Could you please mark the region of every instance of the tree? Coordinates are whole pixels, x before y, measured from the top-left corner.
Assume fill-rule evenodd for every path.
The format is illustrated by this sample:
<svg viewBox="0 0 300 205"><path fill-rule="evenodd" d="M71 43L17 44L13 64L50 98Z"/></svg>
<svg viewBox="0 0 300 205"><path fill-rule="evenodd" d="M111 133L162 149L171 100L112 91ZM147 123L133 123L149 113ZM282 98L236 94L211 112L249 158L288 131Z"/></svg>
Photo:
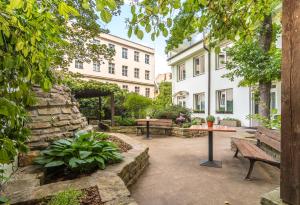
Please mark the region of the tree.
<svg viewBox="0 0 300 205"><path fill-rule="evenodd" d="M141 118L145 117L146 113L146 109L152 104L152 100L150 98L140 95L136 93L128 93L125 99L124 106L127 112L131 114L133 117L137 118Z"/></svg>
<svg viewBox="0 0 300 205"><path fill-rule="evenodd" d="M156 107L157 106L165 108L171 105L172 103L172 83L170 82L161 82L159 85L159 94L156 98L153 103Z"/></svg>
<svg viewBox="0 0 300 205"><path fill-rule="evenodd" d="M144 27L146 32L150 33L153 40L162 33L166 37L170 31L170 36L166 50L167 52L177 47L186 39L190 39L193 34L206 30L210 31L206 39L211 47L214 47L217 52L219 51L219 43L224 40L236 41L237 39L244 40L252 39L256 37L262 50L266 53L270 51L273 40L273 29L274 25L272 17L272 13L281 0L242 0L238 1L220 0L216 1L212 0L185 0L187 1L173 0L158 1L152 0L144 0L138 6L138 10L134 4L131 10L133 14L132 18L129 22L129 28L128 35L130 36L132 32L140 38L143 38L143 32L141 27ZM270 94L271 82L259 81L260 98L259 111L260 114L269 118L270 114L269 104L270 100ZM176 14L176 16L172 21L172 14Z"/></svg>
<svg viewBox="0 0 300 205"><path fill-rule="evenodd" d="M9 1L1 1L0 6L0 115L1 119L0 128L0 163L7 163L11 162L18 151L26 151L25 143L29 136L29 130L23 126L28 118L26 114L25 107L32 105L34 102L34 95L31 90L32 85L39 85L46 91L50 89L53 83L58 82L54 70L56 67L64 67L76 57L83 61L94 60L103 58L112 59L114 52L105 45L95 45L87 41L96 36L102 31L97 21L100 20L96 12L99 11L102 22L109 22L112 16L117 13L122 1L116 0L110 0L106 1L78 0L73 1L69 0L60 1L56 0L40 1L30 0L26 1L22 0L11 0ZM83 57L87 52L89 57ZM83 42L87 42L84 47Z"/></svg>

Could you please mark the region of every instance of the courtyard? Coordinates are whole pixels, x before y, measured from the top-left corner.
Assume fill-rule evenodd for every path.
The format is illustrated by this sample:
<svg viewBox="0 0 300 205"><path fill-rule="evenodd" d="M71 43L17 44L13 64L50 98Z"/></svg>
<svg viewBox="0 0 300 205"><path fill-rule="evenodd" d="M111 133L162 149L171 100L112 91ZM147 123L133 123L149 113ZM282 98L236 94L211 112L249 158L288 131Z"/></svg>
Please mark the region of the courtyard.
<svg viewBox="0 0 300 205"><path fill-rule="evenodd" d="M243 129L239 129L236 133L217 133L214 137L214 158L218 160L222 160L222 168L213 168L200 166L200 159L207 159L207 137L191 138L183 138L159 136L155 136L150 140L145 140L140 136L131 135L131 137L149 146L150 164L146 169L137 182L130 189L133 198L141 205L184 205L195 205L199 204L204 205L214 205L225 204L240 205L238 204L248 205L259 204L262 195L273 190L279 186L279 170L271 166L258 162L254 168L251 181L244 180L246 174L249 166L249 161L240 157L237 159L233 157L234 153L231 149L231 137L238 136L247 135Z"/></svg>

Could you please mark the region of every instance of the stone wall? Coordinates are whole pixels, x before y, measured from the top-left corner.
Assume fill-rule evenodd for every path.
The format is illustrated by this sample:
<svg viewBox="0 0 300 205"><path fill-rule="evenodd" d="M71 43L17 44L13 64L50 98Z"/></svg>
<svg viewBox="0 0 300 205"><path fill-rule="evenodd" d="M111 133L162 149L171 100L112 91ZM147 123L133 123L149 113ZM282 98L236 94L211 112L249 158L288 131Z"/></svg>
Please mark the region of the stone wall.
<svg viewBox="0 0 300 205"><path fill-rule="evenodd" d="M19 159L19 166L24 166L28 165L32 163L32 159L39 154L39 150L45 149L51 142L57 139L69 137L73 136L74 131L81 129L89 129L87 121L85 117L79 112L78 103L72 96L69 88L64 86L55 86L48 92L43 92L39 87L35 87L32 89L36 92L37 103L33 106L28 109L31 120L26 126L31 129L31 137L28 143L31 151L25 155L21 155Z"/></svg>
<svg viewBox="0 0 300 205"><path fill-rule="evenodd" d="M197 137L207 136L207 132L203 131L202 132L198 131L189 130L189 128L172 127L171 132L170 131L171 136L186 138L190 138ZM113 126L115 127L111 127L110 130L112 132L128 134L136 134L136 126ZM150 133L153 135L165 135L165 131L164 129L156 128L151 128L150 126ZM143 129L144 135L146 131L146 128Z"/></svg>

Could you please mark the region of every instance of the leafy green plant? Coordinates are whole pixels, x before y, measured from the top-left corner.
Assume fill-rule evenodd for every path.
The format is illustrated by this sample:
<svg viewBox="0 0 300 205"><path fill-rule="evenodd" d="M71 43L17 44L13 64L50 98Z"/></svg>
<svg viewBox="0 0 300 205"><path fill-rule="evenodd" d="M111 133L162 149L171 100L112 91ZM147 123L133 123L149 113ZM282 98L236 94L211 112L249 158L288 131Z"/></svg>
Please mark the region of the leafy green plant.
<svg viewBox="0 0 300 205"><path fill-rule="evenodd" d="M256 121L262 125L263 126L270 129L281 129L281 115L279 115L277 109L272 109L271 112L270 119L268 119L268 118L258 114L248 115L247 117L248 119L252 119Z"/></svg>
<svg viewBox="0 0 300 205"><path fill-rule="evenodd" d="M132 118L124 117L120 116L116 116L114 117L116 125L123 126L132 126L136 125L136 120Z"/></svg>
<svg viewBox="0 0 300 205"><path fill-rule="evenodd" d="M240 122L240 120L235 118L225 117L227 118L223 118L223 120L231 121L235 121Z"/></svg>
<svg viewBox="0 0 300 205"><path fill-rule="evenodd" d="M188 122L186 122L182 124L182 128L187 128L191 127L192 124Z"/></svg>
<svg viewBox="0 0 300 205"><path fill-rule="evenodd" d="M58 140L54 142L45 150L41 152L41 156L36 159L35 162L42 165L46 168L63 166L68 168L73 172L83 173L92 171L98 168L104 169L107 164L121 161L122 157L116 145L114 143L104 140L109 136L102 133L88 132L84 131L80 131L76 133L74 138L62 139Z"/></svg>
<svg viewBox="0 0 300 205"><path fill-rule="evenodd" d="M209 122L215 122L215 117L213 115L209 115L206 117L206 121Z"/></svg>
<svg viewBox="0 0 300 205"><path fill-rule="evenodd" d="M128 93L126 96L125 103L124 101L124 106L126 110L130 115L131 116L137 118L142 118L146 117L146 109L149 108L152 103L152 101L151 99L144 96L140 95L136 93Z"/></svg>
<svg viewBox="0 0 300 205"><path fill-rule="evenodd" d="M192 123L191 121L192 125L198 125L204 123L205 123L205 119L203 118L196 118L192 119Z"/></svg>
<svg viewBox="0 0 300 205"><path fill-rule="evenodd" d="M180 116L180 113L184 115L188 118L188 121L190 121L191 111L187 108L181 107L183 106L175 105L171 105L173 106L168 106L168 107L155 110L151 113L151 117L153 118L162 119L171 119L175 122L177 117Z"/></svg>
<svg viewBox="0 0 300 205"><path fill-rule="evenodd" d="M83 195L82 191L71 189L67 189L69 190L66 190L57 194L56 196L52 197L50 201L46 204L49 205L80 205L80 201L79 198Z"/></svg>

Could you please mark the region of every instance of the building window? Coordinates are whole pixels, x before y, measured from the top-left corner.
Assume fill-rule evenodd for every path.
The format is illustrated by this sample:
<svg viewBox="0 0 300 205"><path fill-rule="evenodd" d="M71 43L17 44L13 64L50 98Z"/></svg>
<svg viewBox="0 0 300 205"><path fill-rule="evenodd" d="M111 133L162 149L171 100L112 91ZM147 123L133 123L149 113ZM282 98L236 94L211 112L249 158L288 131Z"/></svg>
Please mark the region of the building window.
<svg viewBox="0 0 300 205"><path fill-rule="evenodd" d="M115 64L113 63L109 63L109 67L108 67L110 75L111 74L115 74Z"/></svg>
<svg viewBox="0 0 300 205"><path fill-rule="evenodd" d="M233 89L226 89L224 90L220 90L216 91L216 112L219 113L233 113Z"/></svg>
<svg viewBox="0 0 300 205"><path fill-rule="evenodd" d="M128 85L122 85L123 90L129 91L128 90Z"/></svg>
<svg viewBox="0 0 300 205"><path fill-rule="evenodd" d="M150 55L146 54L145 55L145 64L150 64Z"/></svg>
<svg viewBox="0 0 300 205"><path fill-rule="evenodd" d="M226 50L230 47L229 46L225 46L221 48L220 53L216 54L216 67L217 71L219 69L225 68L226 64L230 58L229 55L228 55Z"/></svg>
<svg viewBox="0 0 300 205"><path fill-rule="evenodd" d="M178 66L177 69L178 72L177 73L178 79L177 77L178 81L181 81L185 79L186 77L185 64L182 64Z"/></svg>
<svg viewBox="0 0 300 205"><path fill-rule="evenodd" d="M182 107L186 107L186 97L184 96L178 96L177 99L177 105L181 106Z"/></svg>
<svg viewBox="0 0 300 205"><path fill-rule="evenodd" d="M195 76L205 73L205 56L203 55L204 56L195 57L194 60L194 76Z"/></svg>
<svg viewBox="0 0 300 205"><path fill-rule="evenodd" d="M124 66L123 64L122 69L122 76L128 76L128 66Z"/></svg>
<svg viewBox="0 0 300 205"><path fill-rule="evenodd" d="M148 80L150 79L150 71L147 71L146 69L145 74L145 79Z"/></svg>
<svg viewBox="0 0 300 205"><path fill-rule="evenodd" d="M122 58L127 59L128 59L128 49L126 48L122 48Z"/></svg>
<svg viewBox="0 0 300 205"><path fill-rule="evenodd" d="M83 62L78 60L75 60L75 68L79 69L83 69Z"/></svg>
<svg viewBox="0 0 300 205"><path fill-rule="evenodd" d="M197 112L201 113L205 113L205 93L200 93L198 94L194 94L194 111Z"/></svg>
<svg viewBox="0 0 300 205"><path fill-rule="evenodd" d="M113 44L108 44L109 48L113 50L115 50L115 45Z"/></svg>
<svg viewBox="0 0 300 205"><path fill-rule="evenodd" d="M145 88L145 95L146 97L150 97L150 88Z"/></svg>
<svg viewBox="0 0 300 205"><path fill-rule="evenodd" d="M135 51L134 52L134 61L139 62L139 52Z"/></svg>
<svg viewBox="0 0 300 205"><path fill-rule="evenodd" d="M134 68L134 76L135 78L139 78L139 69L138 68Z"/></svg>
<svg viewBox="0 0 300 205"><path fill-rule="evenodd" d="M276 92L272 91L271 93L270 102L270 106L271 110L276 109Z"/></svg>
<svg viewBox="0 0 300 205"><path fill-rule="evenodd" d="M93 64L93 71L98 72L100 72L100 61L94 61Z"/></svg>
<svg viewBox="0 0 300 205"><path fill-rule="evenodd" d="M136 86L135 87L135 93L139 93L140 91L140 87Z"/></svg>

